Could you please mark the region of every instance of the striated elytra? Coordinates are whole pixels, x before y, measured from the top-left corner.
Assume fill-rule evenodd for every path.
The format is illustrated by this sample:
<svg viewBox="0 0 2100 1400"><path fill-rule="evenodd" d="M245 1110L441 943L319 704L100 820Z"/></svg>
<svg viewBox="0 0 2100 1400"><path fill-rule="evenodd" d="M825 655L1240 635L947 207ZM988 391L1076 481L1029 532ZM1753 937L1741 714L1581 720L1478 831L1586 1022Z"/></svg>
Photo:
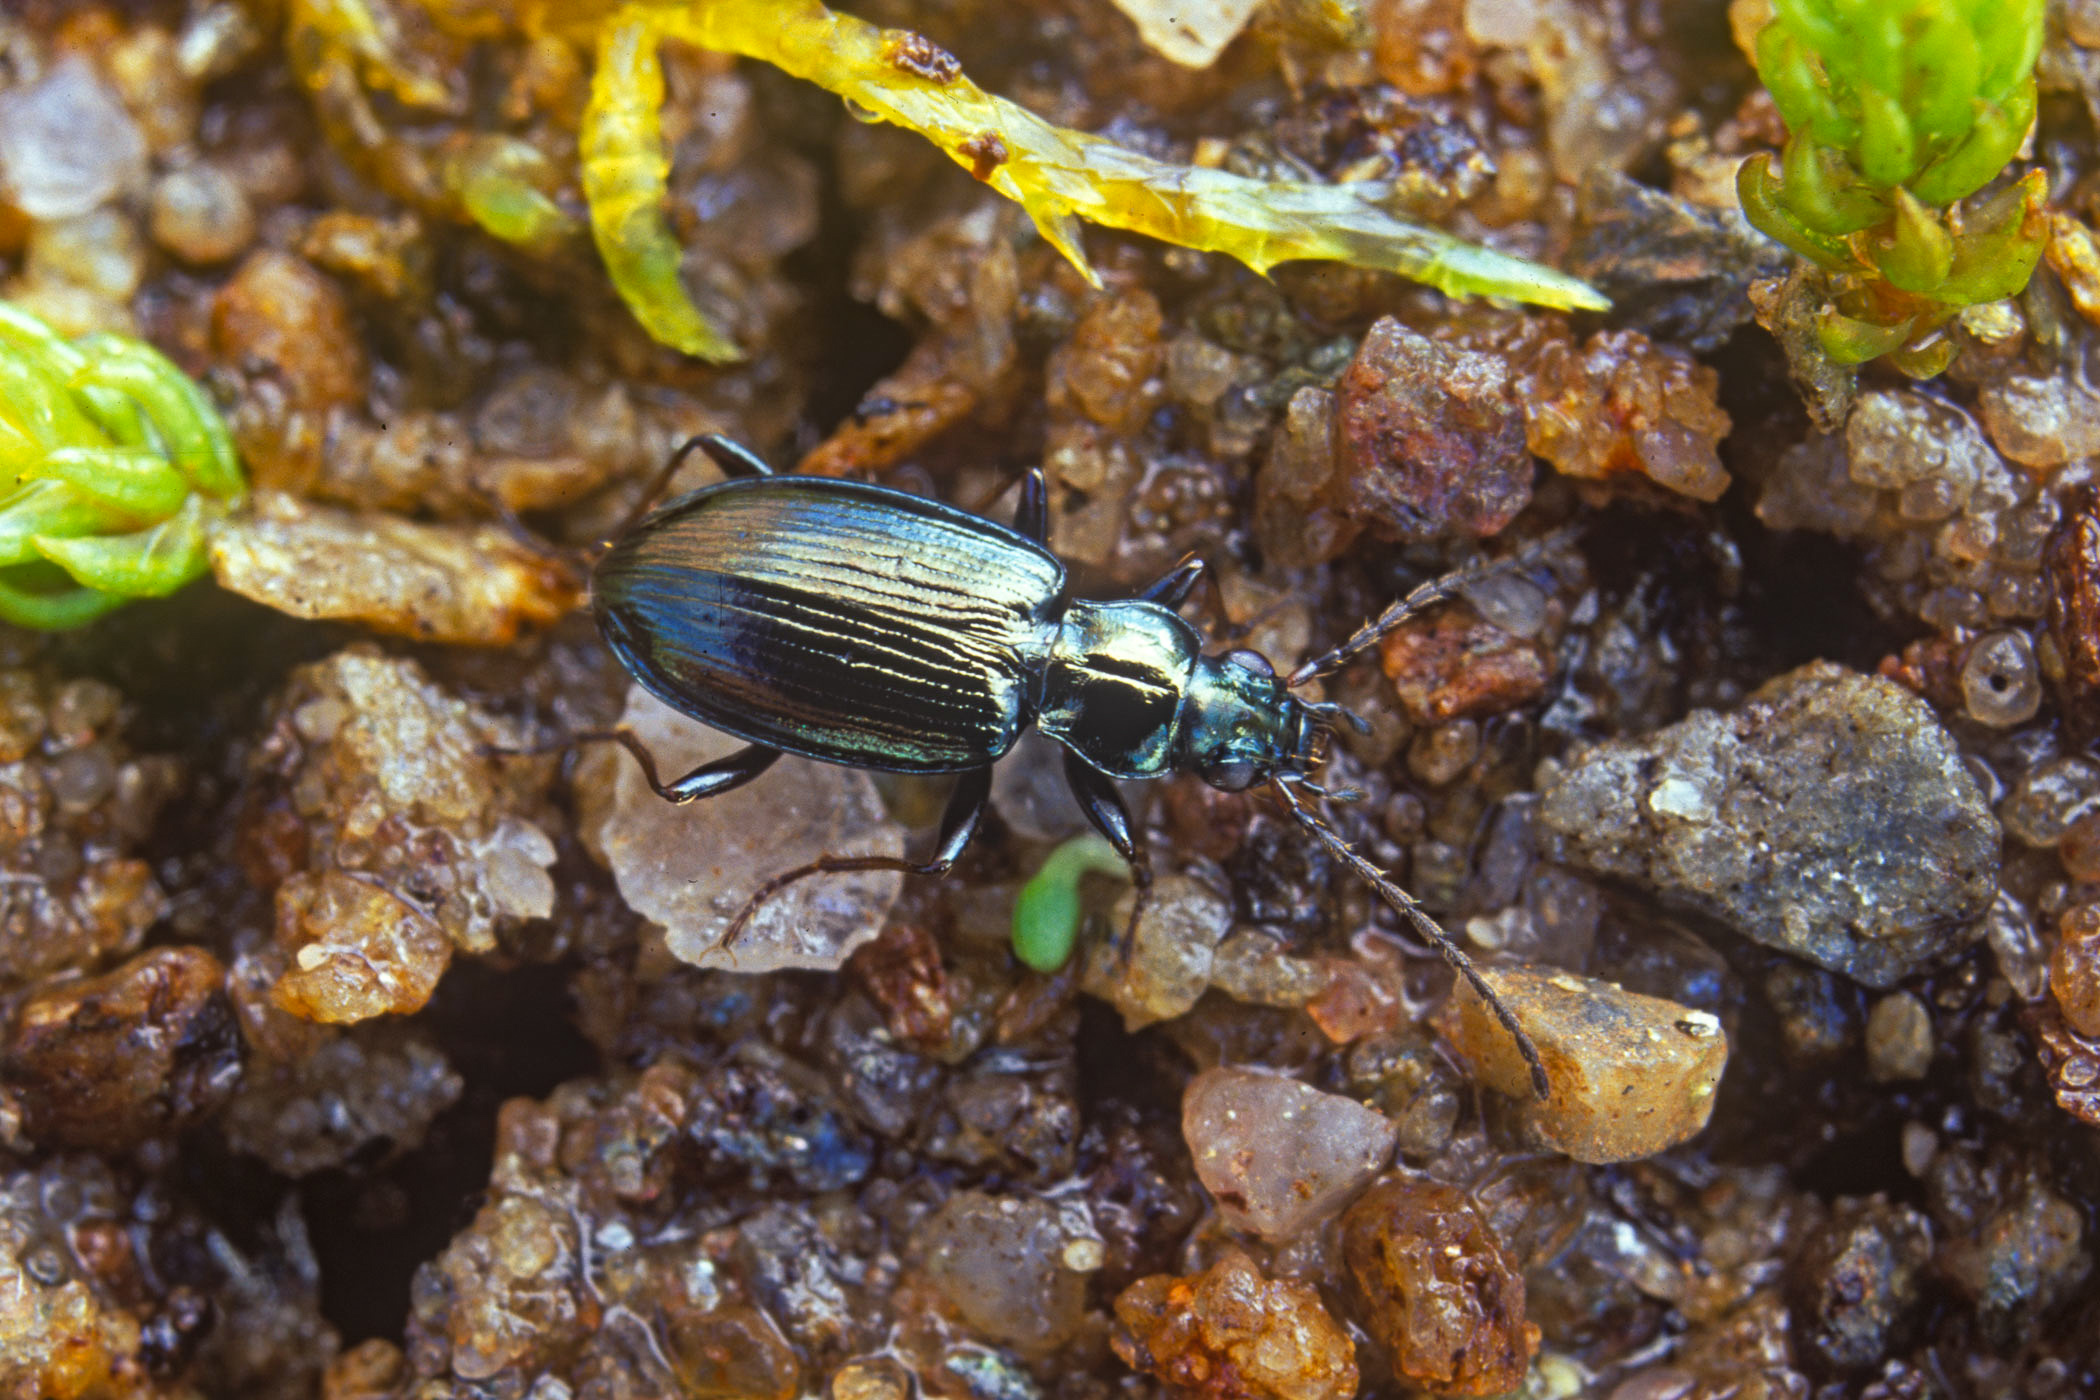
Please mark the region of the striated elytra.
<svg viewBox="0 0 2100 1400"><path fill-rule="evenodd" d="M1463 954L1406 893L1347 844L1305 800L1327 795L1310 778L1331 728L1355 717L1290 692L1361 651L1417 608L1451 591L1443 584L1420 588L1343 645L1284 679L1256 652L1204 656L1200 632L1176 612L1204 571L1191 557L1130 599L1092 602L1068 596L1064 567L1048 549L1044 477L1030 470L1012 527L903 491L851 480L776 474L747 449L713 435L692 441L732 477L664 504L615 541L593 568L592 603L606 641L639 683L672 708L748 742L746 747L665 784L633 737L619 733L662 798L680 804L728 791L760 776L783 752L850 766L907 773L959 775L928 861L830 855L765 882L723 934L730 944L756 908L788 884L810 875L876 869L931 876L947 872L976 831L989 795L991 769L1031 723L1065 747L1065 776L1088 819L1130 866L1142 909L1151 869L1115 782L1189 772L1228 792L1267 783L1293 817L1431 940L1491 1005L1499 1005ZM1504 1021L1535 1068L1535 1051L1512 1019Z"/></svg>

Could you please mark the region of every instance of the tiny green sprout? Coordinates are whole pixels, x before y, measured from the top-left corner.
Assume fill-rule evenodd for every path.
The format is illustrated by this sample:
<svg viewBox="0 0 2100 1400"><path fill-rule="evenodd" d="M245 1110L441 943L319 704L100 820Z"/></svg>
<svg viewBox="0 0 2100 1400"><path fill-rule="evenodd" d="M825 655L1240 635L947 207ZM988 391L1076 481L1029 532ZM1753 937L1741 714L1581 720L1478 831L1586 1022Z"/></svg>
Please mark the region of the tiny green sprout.
<svg viewBox="0 0 2100 1400"><path fill-rule="evenodd" d="M68 341L34 314L0 301L0 470L10 479L0 500L0 620L45 631L79 626L130 599L169 594L208 570L207 527L239 503L247 487L226 425L203 391L153 348L128 337L99 334Z"/></svg>
<svg viewBox="0 0 2100 1400"><path fill-rule="evenodd" d="M1755 43L1755 63L1791 133L1781 156L1755 156L1739 170L1738 189L1746 215L1759 229L1833 275L1834 304L1823 309L1818 328L1823 351L1838 364L1857 364L1886 355L1899 370L1922 379L1943 371L1956 349L1944 326L1966 307L2015 295L2025 286L2048 240L2046 179L2037 170L1967 205L2015 159L2036 114L2035 66L2043 35L2044 0L1774 0L1774 15Z"/></svg>
<svg viewBox="0 0 2100 1400"><path fill-rule="evenodd" d="M1126 875L1126 864L1112 845L1100 835L1090 832L1059 844L1019 892L1014 908L1012 941L1015 955L1026 967L1050 974L1062 968L1073 955L1081 919L1079 881L1085 874Z"/></svg>

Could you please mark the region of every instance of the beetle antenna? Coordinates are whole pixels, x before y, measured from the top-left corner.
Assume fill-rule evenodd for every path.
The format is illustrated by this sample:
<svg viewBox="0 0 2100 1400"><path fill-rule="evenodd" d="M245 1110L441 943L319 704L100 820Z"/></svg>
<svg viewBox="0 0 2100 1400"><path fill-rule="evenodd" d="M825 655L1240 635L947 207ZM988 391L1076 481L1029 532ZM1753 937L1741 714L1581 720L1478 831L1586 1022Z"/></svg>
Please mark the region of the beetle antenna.
<svg viewBox="0 0 2100 1400"><path fill-rule="evenodd" d="M1351 847L1326 821L1302 803L1292 785L1279 778L1269 783L1293 818L1434 945L1453 970L1468 983L1515 1042L1529 1069L1533 1094L1542 1101L1550 1094L1550 1083L1535 1045L1497 994L1489 987L1463 949L1420 905L1418 901L1388 877L1386 873Z"/></svg>
<svg viewBox="0 0 2100 1400"><path fill-rule="evenodd" d="M1577 527L1569 526L1545 534L1502 557L1477 560L1419 585L1355 630L1344 643L1300 665L1287 679L1286 687L1293 690L1340 668L1421 612L1452 597L1482 578L1513 569L1527 567L1574 537Z"/></svg>

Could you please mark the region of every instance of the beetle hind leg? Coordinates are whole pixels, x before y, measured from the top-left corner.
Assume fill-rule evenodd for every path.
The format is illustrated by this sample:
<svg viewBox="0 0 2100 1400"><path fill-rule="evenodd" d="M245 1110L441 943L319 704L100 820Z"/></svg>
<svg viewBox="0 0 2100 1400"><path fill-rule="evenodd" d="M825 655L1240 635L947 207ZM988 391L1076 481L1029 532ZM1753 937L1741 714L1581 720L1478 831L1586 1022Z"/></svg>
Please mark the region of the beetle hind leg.
<svg viewBox="0 0 2100 1400"><path fill-rule="evenodd" d="M610 742L619 744L635 758L650 789L665 801L679 805L728 792L759 777L782 755L780 750L754 743L723 757L704 764L666 784L661 778L653 756L631 729L620 727L571 733L549 743L518 747L484 746L480 752L489 757L514 757L566 753L586 743Z"/></svg>
<svg viewBox="0 0 2100 1400"><path fill-rule="evenodd" d="M770 878L750 896L712 947L727 950L735 943L757 911L791 885L813 876L865 872L894 872L911 876L937 876L947 873L979 829L991 788L991 768L967 770L960 776L946 806L933 854L923 862L888 856L824 856Z"/></svg>

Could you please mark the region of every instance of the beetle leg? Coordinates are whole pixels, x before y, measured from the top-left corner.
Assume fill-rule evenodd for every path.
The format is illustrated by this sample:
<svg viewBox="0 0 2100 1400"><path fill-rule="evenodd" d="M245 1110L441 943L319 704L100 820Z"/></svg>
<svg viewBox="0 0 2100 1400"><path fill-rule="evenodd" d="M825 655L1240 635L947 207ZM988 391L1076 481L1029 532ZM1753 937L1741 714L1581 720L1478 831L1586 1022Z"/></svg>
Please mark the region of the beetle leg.
<svg viewBox="0 0 2100 1400"><path fill-rule="evenodd" d="M703 434L688 438L677 447L639 497L636 504L620 524L599 546L601 552L636 528L656 505L678 472L694 451L703 451L730 477L766 476L773 474L772 468L749 449L720 434Z"/></svg>
<svg viewBox="0 0 2100 1400"><path fill-rule="evenodd" d="M773 468L749 448L721 434L707 434L694 439L691 445L697 445L730 477L770 476L774 474Z"/></svg>
<svg viewBox="0 0 2100 1400"><path fill-rule="evenodd" d="M992 769L988 766L962 772L944 810L934 851L929 859L921 863L889 856L842 857L827 855L772 877L753 892L713 946L719 949L729 949L758 910L788 886L815 875L890 871L913 876L937 876L947 873L978 830L990 794Z"/></svg>
<svg viewBox="0 0 2100 1400"><path fill-rule="evenodd" d="M570 733L552 742L520 746L484 745L479 752L492 757L522 757L569 751L585 743L616 742L635 758L650 789L665 801L679 805L728 792L762 775L781 755L781 750L754 744L702 765L668 784L662 781L654 757L632 730L623 727Z"/></svg>
<svg viewBox="0 0 2100 1400"><path fill-rule="evenodd" d="M1130 868L1134 897L1131 916L1119 941L1119 962L1129 956L1136 928L1150 901L1152 873L1148 852L1136 838L1127 807L1111 779L1068 750L1065 756L1065 774L1071 790L1091 824L1111 843Z"/></svg>
<svg viewBox="0 0 2100 1400"><path fill-rule="evenodd" d="M1022 479L1020 499L1016 509L1013 529L1027 538L1039 544L1048 544L1048 522L1047 487L1043 472L1039 466L1029 468Z"/></svg>
<svg viewBox="0 0 2100 1400"><path fill-rule="evenodd" d="M753 780L766 771L782 754L779 749L753 744L700 766L669 784L660 782L652 759L631 730L613 730L611 737L636 757L652 790L665 801L680 805L728 792Z"/></svg>
<svg viewBox="0 0 2100 1400"><path fill-rule="evenodd" d="M1191 554L1185 556L1168 572L1136 595L1138 600L1158 603L1170 609L1179 609L1204 575L1207 566L1204 560Z"/></svg>

